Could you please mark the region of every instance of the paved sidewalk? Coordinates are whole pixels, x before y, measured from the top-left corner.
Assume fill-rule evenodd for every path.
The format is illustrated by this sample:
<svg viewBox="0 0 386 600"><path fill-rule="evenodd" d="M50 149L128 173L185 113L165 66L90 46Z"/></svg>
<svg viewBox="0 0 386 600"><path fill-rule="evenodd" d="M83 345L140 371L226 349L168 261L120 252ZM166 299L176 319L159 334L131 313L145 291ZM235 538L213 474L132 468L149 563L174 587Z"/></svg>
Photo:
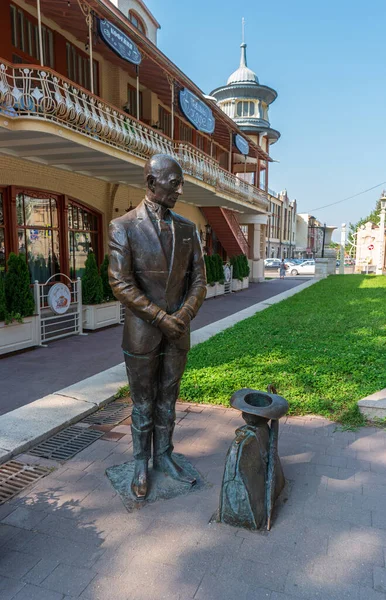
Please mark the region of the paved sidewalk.
<svg viewBox="0 0 386 600"><path fill-rule="evenodd" d="M240 414L232 409L179 404L176 431L176 451L183 452L213 486L208 489L151 505L129 514L104 474L107 467L125 462L131 458L131 438L129 424L113 428L121 439L99 440L62 466L51 462L57 469L20 496L0 507L0 596L2 600L69 600L76 597L85 600L293 600L386 600L386 431L366 427L355 433L338 431L334 423L315 417L282 419L279 447L286 478L290 480L289 499L281 508L269 533L251 532L209 522L217 507L225 456L236 427L242 424Z"/></svg>
<svg viewBox="0 0 386 600"><path fill-rule="evenodd" d="M0 359L0 415L4 414L75 383L121 363L123 359L121 348L122 326L116 326L90 333L86 337L75 336L49 343L48 348L39 348ZM307 280L303 279L274 280L252 285L246 290L205 301L197 317L192 323L192 331L196 330L285 291L303 284Z"/></svg>

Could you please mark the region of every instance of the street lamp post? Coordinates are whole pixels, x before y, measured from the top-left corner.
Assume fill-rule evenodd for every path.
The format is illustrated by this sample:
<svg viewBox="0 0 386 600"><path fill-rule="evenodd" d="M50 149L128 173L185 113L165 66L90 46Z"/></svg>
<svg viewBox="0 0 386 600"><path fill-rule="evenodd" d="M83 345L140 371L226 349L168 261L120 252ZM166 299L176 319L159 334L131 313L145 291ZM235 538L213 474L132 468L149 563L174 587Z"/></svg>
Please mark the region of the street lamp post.
<svg viewBox="0 0 386 600"><path fill-rule="evenodd" d="M344 274L344 261L345 255L346 235L346 225L344 222L341 227L341 231L340 252L340 259L339 272L340 274Z"/></svg>
<svg viewBox="0 0 386 600"><path fill-rule="evenodd" d="M376 269L376 275L383 275L384 257L385 235L385 225L386 203L386 197L382 195L381 202L380 222L379 227L379 246L378 261Z"/></svg>

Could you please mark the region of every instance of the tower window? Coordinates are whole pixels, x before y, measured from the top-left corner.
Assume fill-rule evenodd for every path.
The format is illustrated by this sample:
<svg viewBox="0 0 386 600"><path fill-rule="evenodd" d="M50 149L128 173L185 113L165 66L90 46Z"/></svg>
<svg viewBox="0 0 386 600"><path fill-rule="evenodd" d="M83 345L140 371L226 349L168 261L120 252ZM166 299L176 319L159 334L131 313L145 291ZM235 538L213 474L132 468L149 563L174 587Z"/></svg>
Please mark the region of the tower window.
<svg viewBox="0 0 386 600"><path fill-rule="evenodd" d="M242 100L244 101L239 101L237 104L237 116L240 117L244 117L253 116L255 113L255 103L251 101L246 101Z"/></svg>
<svg viewBox="0 0 386 600"><path fill-rule="evenodd" d="M131 10L129 10L129 12L128 17L133 26L137 28L142 34L146 35L146 29L143 21L139 16L138 14Z"/></svg>

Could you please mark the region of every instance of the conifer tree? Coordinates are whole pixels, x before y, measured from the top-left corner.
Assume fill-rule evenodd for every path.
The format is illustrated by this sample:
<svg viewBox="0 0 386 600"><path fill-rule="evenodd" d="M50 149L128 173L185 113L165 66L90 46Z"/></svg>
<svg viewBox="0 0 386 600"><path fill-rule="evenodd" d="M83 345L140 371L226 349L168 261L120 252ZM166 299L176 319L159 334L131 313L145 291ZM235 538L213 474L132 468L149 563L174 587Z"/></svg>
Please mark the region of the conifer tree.
<svg viewBox="0 0 386 600"><path fill-rule="evenodd" d="M102 263L100 267L100 274L102 282L103 290L103 299L106 301L114 301L115 299L111 288L109 282L108 272L109 262L109 258L107 254L106 254Z"/></svg>
<svg viewBox="0 0 386 600"><path fill-rule="evenodd" d="M30 277L28 268L24 254L18 254L10 253L7 264L7 270L4 281L6 308L7 317L18 319L33 315L35 311L35 305L30 284Z"/></svg>
<svg viewBox="0 0 386 600"><path fill-rule="evenodd" d="M103 302L103 289L102 280L99 274L95 254L90 252L86 261L84 273L82 277L82 300L83 304L98 304Z"/></svg>

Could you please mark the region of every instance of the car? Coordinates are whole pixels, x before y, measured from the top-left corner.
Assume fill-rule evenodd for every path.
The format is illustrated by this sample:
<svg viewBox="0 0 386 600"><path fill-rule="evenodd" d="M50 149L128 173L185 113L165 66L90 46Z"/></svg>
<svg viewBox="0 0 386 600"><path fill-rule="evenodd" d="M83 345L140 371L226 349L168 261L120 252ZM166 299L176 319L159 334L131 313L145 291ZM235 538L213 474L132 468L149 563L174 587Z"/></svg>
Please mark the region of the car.
<svg viewBox="0 0 386 600"><path fill-rule="evenodd" d="M280 259L265 259L264 262L264 269L267 270L276 270L280 267L281 261Z"/></svg>
<svg viewBox="0 0 386 600"><path fill-rule="evenodd" d="M289 270L289 273L294 276L299 275L314 275L315 273L315 260L306 260L300 264L293 265Z"/></svg>

